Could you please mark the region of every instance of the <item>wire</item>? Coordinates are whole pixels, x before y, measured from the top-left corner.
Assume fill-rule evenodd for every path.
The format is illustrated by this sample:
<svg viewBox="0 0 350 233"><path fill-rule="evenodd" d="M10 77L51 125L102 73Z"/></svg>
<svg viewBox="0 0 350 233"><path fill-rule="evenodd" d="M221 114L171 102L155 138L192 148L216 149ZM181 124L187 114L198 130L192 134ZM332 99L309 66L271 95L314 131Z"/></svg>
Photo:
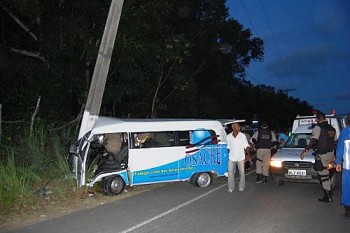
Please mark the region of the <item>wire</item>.
<svg viewBox="0 0 350 233"><path fill-rule="evenodd" d="M271 66L274 71L276 75L276 80L279 81L281 80L281 77L279 73L276 68L275 64L273 63L271 58L268 52L267 51L263 52L265 53L268 61L271 65ZM252 27L257 37L260 37L256 29L254 24L253 23L245 5L242 0L240 0L242 6ZM256 63L261 67L262 67L261 63ZM259 84L260 85L261 83L259 82L254 78ZM252 77L254 76L250 75L248 75Z"/></svg>
<svg viewBox="0 0 350 233"><path fill-rule="evenodd" d="M265 10L262 0L260 0L261 6L266 19L272 36L273 40L277 50L277 52L281 61L283 67L285 72L288 76L290 76L286 68L286 66L280 52L280 50L274 35L270 22ZM289 81L290 83L290 79L288 79Z"/></svg>
<svg viewBox="0 0 350 233"><path fill-rule="evenodd" d="M258 84L256 85L261 85L262 83L257 80L253 75L246 71L244 72L246 72L249 77L250 75L250 79L251 78Z"/></svg>

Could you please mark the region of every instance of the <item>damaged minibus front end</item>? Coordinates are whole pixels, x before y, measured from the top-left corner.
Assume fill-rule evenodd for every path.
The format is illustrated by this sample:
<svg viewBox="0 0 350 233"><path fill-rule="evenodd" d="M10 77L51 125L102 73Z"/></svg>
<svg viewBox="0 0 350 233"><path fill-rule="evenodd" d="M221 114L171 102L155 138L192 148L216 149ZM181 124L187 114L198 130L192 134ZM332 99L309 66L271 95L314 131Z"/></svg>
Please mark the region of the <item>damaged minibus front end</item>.
<svg viewBox="0 0 350 233"><path fill-rule="evenodd" d="M104 192L109 195L114 195L121 192L129 182L127 174L127 145L123 145L125 149L122 150L123 139L122 141L122 134L118 133L110 134L96 134L92 131L90 131L70 146L69 159L72 165L71 169L75 176L78 186L82 187L84 185L92 187L96 182L103 181L104 185ZM112 137L114 141L119 141L120 150L113 150L107 143ZM113 145L114 148L117 145Z"/></svg>

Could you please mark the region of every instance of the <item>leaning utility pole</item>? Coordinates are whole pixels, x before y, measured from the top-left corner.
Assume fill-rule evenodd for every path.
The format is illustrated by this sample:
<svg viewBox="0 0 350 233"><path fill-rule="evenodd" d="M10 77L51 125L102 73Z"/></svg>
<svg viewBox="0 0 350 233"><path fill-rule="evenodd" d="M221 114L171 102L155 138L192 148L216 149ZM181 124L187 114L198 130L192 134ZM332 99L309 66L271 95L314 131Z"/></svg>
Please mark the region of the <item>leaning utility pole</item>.
<svg viewBox="0 0 350 233"><path fill-rule="evenodd" d="M108 16L105 27L96 62L91 83L87 100L81 124L78 138L81 138L84 134L90 130L95 122L99 115L102 100L108 73L116 36L118 28L122 10L124 0L112 0L111 3Z"/></svg>

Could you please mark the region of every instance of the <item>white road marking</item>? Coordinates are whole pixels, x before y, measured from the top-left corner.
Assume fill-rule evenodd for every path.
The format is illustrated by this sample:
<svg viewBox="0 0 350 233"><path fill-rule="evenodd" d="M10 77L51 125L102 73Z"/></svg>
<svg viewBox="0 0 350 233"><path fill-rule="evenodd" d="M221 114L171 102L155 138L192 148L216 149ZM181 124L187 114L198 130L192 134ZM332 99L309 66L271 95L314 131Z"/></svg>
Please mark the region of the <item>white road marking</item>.
<svg viewBox="0 0 350 233"><path fill-rule="evenodd" d="M227 184L224 184L220 186L203 194L199 196L184 203L173 208L162 213L144 221L129 228L119 233L127 233L132 231L143 226L156 220L175 211L188 205L220 189L225 186L227 186ZM254 170L251 171L245 174L245 176L249 175L254 172L256 171Z"/></svg>

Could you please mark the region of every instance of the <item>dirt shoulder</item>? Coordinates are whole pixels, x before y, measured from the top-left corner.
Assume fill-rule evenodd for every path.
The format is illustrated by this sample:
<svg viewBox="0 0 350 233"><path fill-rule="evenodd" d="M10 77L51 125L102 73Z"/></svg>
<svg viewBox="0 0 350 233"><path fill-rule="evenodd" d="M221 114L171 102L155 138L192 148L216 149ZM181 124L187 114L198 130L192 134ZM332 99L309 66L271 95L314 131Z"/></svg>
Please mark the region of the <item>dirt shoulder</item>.
<svg viewBox="0 0 350 233"><path fill-rule="evenodd" d="M48 195L34 206L30 206L8 213L0 212L0 232L5 232L13 230L37 223L43 221L69 214L86 209L92 208L101 205L123 199L164 186L166 184L153 184L151 185L145 185L126 188L124 192L116 196L110 197L98 192L92 193L93 192L78 191L73 196L57 199L53 194L52 196Z"/></svg>

